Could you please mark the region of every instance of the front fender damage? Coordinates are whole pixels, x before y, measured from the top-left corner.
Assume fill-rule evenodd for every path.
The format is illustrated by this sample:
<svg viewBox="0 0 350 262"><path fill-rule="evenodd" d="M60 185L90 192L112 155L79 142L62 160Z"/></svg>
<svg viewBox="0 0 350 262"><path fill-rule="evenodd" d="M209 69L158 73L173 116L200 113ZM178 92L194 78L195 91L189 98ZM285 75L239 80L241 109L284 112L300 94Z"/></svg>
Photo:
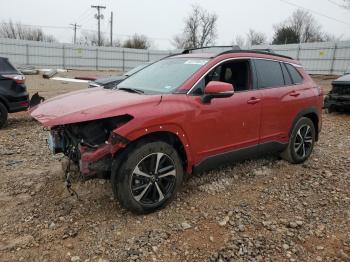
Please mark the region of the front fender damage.
<svg viewBox="0 0 350 262"><path fill-rule="evenodd" d="M110 172L111 164L113 158L116 153L126 147L129 142L129 140L117 134L118 128L125 124L133 119L133 117L128 115L121 116L93 121L85 122L53 127L50 132L49 143L50 149L54 154L63 153L74 164L78 166L83 178L105 177L105 174Z"/></svg>
<svg viewBox="0 0 350 262"><path fill-rule="evenodd" d="M109 172L111 169L112 159L117 152L125 148L130 141L118 135L119 134L112 133L109 140L104 144L96 148L92 148L88 146L85 146L81 144L79 146L80 156L79 166L81 174L87 177L90 176L95 175L100 172Z"/></svg>

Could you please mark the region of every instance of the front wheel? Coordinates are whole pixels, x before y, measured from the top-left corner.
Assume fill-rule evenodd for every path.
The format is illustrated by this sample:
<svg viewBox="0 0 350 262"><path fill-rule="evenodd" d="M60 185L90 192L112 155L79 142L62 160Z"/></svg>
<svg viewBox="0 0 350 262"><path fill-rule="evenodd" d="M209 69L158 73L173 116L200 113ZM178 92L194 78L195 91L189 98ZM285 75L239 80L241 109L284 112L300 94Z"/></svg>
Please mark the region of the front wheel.
<svg viewBox="0 0 350 262"><path fill-rule="evenodd" d="M315 128L313 122L309 118L301 117L294 126L291 134L288 146L281 155L281 157L289 162L294 164L298 164L303 162L307 160L312 153L315 141Z"/></svg>
<svg viewBox="0 0 350 262"><path fill-rule="evenodd" d="M158 142L144 141L133 146L124 153L125 156L119 168L113 168L112 173L112 182L113 190L121 205L125 208L135 213L139 214L152 212L156 210L164 207L171 202L182 183L183 177L183 168L181 160L175 148L164 142Z"/></svg>

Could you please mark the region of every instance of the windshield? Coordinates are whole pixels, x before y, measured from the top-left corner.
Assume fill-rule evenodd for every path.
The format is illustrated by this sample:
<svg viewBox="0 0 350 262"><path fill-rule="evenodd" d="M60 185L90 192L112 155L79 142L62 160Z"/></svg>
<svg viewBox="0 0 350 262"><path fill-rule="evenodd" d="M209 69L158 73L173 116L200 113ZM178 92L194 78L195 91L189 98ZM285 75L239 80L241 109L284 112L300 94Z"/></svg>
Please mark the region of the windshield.
<svg viewBox="0 0 350 262"><path fill-rule="evenodd" d="M155 63L147 67L126 79L117 86L117 88L126 88L142 90L146 93L169 93L173 91L179 87L191 76L201 67L206 64L208 60L192 58L191 59L185 58L168 58Z"/></svg>
<svg viewBox="0 0 350 262"><path fill-rule="evenodd" d="M144 65L140 65L130 70L123 75L128 76L130 76L137 72L141 70L148 65L150 64L142 64Z"/></svg>

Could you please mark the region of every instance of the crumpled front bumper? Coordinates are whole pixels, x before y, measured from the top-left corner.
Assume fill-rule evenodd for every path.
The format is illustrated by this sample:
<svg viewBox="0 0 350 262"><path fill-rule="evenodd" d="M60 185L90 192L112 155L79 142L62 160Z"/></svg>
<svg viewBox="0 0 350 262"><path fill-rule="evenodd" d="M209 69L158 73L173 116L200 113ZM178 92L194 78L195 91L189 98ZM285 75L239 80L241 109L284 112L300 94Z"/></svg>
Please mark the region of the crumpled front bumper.
<svg viewBox="0 0 350 262"><path fill-rule="evenodd" d="M92 148L88 146L85 146L81 144L79 146L80 155L79 166L81 174L87 176L94 175L100 172L107 172L111 171L112 159L121 149L125 148L129 141L123 137L113 133L109 141L103 144L96 148Z"/></svg>

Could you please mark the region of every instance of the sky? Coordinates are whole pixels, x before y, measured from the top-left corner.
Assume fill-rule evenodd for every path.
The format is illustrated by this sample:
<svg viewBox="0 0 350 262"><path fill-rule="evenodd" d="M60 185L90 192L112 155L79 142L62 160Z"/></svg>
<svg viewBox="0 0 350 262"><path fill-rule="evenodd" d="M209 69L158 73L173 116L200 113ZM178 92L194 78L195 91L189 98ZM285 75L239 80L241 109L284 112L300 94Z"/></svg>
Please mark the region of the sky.
<svg viewBox="0 0 350 262"><path fill-rule="evenodd" d="M109 37L109 18L112 10L114 14L114 38L124 39L133 34L144 34L152 40L152 49L173 49L172 40L175 35L181 33L183 29L185 17L189 15L192 4L198 4L209 11L218 14L217 30L218 34L217 45L230 45L237 35L245 36L250 28L266 34L270 41L273 36L273 25L277 24L289 17L297 7L293 5L301 6L307 9L311 9L315 18L322 26L325 31L336 36L341 36L345 40L350 39L350 10L345 10L331 2L340 1L342 0L224 0L126 0L15 0L6 1L6 5L2 5L0 11L0 21L6 21L10 19L15 22L20 22L27 25L40 25L44 31L53 35L61 42L70 43L73 38L73 31L68 24L77 23L82 26L78 31L78 37L82 30L97 30L97 20L93 17L97 9L92 9L90 5L103 5L108 7L102 11L105 18L101 24L102 31Z"/></svg>

